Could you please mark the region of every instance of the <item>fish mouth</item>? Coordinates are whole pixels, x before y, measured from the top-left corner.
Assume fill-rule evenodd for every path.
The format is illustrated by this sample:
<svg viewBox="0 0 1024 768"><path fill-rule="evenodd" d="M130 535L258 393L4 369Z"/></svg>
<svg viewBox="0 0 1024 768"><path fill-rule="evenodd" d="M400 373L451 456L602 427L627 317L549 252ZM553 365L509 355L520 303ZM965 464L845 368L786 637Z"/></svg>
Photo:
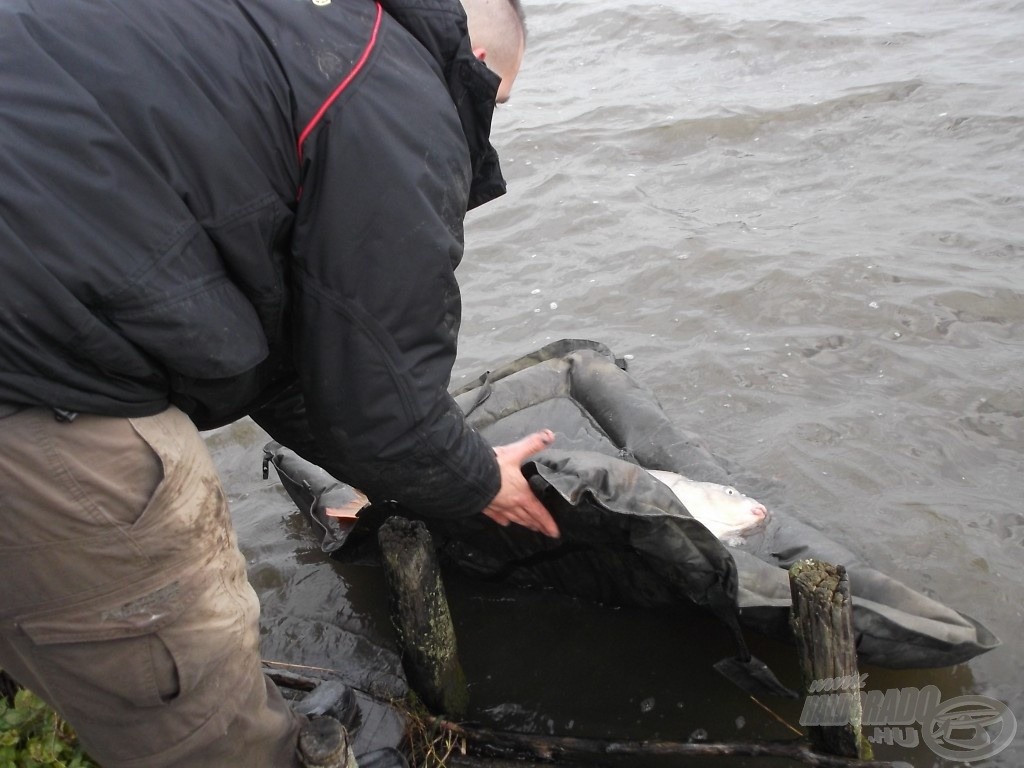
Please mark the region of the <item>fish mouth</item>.
<svg viewBox="0 0 1024 768"><path fill-rule="evenodd" d="M738 540L747 535L752 534L764 526L770 516L767 509L762 503L756 503L749 508L748 513L751 518L744 522L734 526L724 535L728 538Z"/></svg>

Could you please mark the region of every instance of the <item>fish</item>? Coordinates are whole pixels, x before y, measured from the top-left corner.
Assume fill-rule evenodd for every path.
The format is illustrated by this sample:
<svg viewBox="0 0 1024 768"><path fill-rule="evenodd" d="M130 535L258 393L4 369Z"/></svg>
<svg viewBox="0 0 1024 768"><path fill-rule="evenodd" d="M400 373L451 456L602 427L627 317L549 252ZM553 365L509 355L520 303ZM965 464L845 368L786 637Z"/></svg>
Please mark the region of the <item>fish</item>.
<svg viewBox="0 0 1024 768"><path fill-rule="evenodd" d="M693 517L704 525L720 540L727 544L735 542L765 523L768 517L768 511L764 504L742 493L734 487L711 482L694 481L674 472L647 469L650 475L667 486L683 504Z"/></svg>
<svg viewBox="0 0 1024 768"><path fill-rule="evenodd" d="M694 481L674 472L647 469L653 477L667 486L683 504L692 517L702 524L724 544L737 546L744 536L763 525L768 517L768 510L762 503L742 493L734 487L710 482ZM724 658L712 665L717 671L752 696L771 695L794 699L798 697L797 692L782 684L766 664L752 655L743 636L736 615L727 613L719 616L732 631L738 651L736 656Z"/></svg>

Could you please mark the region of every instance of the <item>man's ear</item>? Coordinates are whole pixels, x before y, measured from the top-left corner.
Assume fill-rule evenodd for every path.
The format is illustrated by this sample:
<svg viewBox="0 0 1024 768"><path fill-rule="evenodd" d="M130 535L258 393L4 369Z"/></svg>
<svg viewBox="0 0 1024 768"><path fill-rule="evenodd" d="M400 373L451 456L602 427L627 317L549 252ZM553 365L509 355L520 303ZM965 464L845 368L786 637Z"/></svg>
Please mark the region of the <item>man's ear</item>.
<svg viewBox="0 0 1024 768"><path fill-rule="evenodd" d="M478 60L483 61L485 60L487 53L485 47L476 47L472 50L474 55Z"/></svg>

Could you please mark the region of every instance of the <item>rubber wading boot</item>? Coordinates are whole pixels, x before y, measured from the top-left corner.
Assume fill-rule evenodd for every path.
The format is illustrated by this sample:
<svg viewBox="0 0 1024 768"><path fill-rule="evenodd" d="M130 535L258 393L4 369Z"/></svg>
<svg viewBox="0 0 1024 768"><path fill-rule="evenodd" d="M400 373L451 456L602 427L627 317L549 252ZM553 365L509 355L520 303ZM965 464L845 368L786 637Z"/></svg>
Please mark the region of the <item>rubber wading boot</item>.
<svg viewBox="0 0 1024 768"><path fill-rule="evenodd" d="M311 719L323 715L332 717L342 724L347 730L352 731L357 728L360 713L353 689L339 681L324 681L292 706L294 711Z"/></svg>
<svg viewBox="0 0 1024 768"><path fill-rule="evenodd" d="M348 732L337 720L329 716L318 716L308 722L299 732L297 748L299 761L304 768L359 768L351 746Z"/></svg>
<svg viewBox="0 0 1024 768"><path fill-rule="evenodd" d="M360 726L361 714L353 689L339 681L324 681L300 700L292 704L294 711L309 718L309 722L300 730L297 747L299 762L306 768L409 768L408 762L398 750L390 747L377 749L363 754L356 758L353 751L351 734Z"/></svg>

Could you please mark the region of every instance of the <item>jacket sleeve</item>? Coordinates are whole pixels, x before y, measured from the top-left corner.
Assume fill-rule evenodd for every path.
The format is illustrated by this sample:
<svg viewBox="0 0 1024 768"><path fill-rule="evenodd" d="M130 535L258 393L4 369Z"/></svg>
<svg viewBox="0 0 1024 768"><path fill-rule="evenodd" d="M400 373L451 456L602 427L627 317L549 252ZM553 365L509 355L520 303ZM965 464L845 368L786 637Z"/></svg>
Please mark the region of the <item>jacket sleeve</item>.
<svg viewBox="0 0 1024 768"><path fill-rule="evenodd" d="M293 239L292 312L297 367L308 424L325 458L321 463L331 473L358 488L375 501L389 499L427 516L460 516L480 512L499 490L500 478L493 450L467 422L447 390L456 351L461 305L454 271L462 256L463 228L471 175L466 144L453 104L432 65L410 60L409 48L389 51L394 35L384 38L381 58L353 92L340 99L306 142L303 187Z"/></svg>

